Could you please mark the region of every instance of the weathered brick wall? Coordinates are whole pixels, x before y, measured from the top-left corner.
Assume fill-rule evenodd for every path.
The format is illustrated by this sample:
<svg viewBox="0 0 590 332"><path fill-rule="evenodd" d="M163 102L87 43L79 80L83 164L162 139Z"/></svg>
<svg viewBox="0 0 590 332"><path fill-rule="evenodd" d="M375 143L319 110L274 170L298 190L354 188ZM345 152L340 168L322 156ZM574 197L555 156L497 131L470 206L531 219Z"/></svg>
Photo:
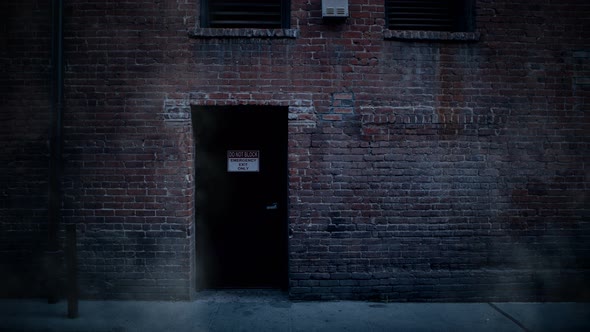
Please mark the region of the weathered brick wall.
<svg viewBox="0 0 590 332"><path fill-rule="evenodd" d="M335 39L301 38L300 43L317 49L302 58L313 59L316 54L327 56L314 66L322 93L317 96L318 128L293 134L291 159L302 166L291 179L292 218L291 295L304 298L374 298L394 300L526 300L588 297L588 210L588 87L588 41L589 25L582 20L589 7L570 4L540 5L534 2L477 2L477 26L482 38L474 43L383 41L378 6L365 13L353 4L349 24L328 32L320 28L323 36ZM354 107L337 108L341 98ZM331 73L328 80L321 80L324 71Z"/></svg>
<svg viewBox="0 0 590 332"><path fill-rule="evenodd" d="M182 91L187 84L186 63L192 60L184 50L188 41L186 18L194 19L195 7L172 1L75 1L67 4L65 29L66 59L66 113L64 117L65 152L64 205L64 223L78 223L81 290L84 296L102 298L187 299L194 288L194 244L193 205L194 197L192 131L190 125L168 117L184 106L167 100L178 90Z"/></svg>
<svg viewBox="0 0 590 332"><path fill-rule="evenodd" d="M233 31L226 37L224 32L197 29L199 1L77 1L66 4L66 83L64 209L66 223L78 223L82 290L86 297L147 298L189 298L195 283L193 145L190 118L190 105L289 105L290 295L298 299L369 298L389 300L556 300L590 298L588 286L590 241L588 183L590 120L588 113L590 69L589 7L579 1L540 4L536 1L476 1L477 32L459 41L405 39L384 29L383 0L350 0L350 17L343 23L322 22L320 1L291 0L291 30L268 33L264 31Z"/></svg>
<svg viewBox="0 0 590 332"><path fill-rule="evenodd" d="M39 1L28 0L24 1L3 1L0 5L0 295L32 295L42 290L43 279L38 268L42 263L42 253L45 249L47 214L48 140L50 112L50 4Z"/></svg>

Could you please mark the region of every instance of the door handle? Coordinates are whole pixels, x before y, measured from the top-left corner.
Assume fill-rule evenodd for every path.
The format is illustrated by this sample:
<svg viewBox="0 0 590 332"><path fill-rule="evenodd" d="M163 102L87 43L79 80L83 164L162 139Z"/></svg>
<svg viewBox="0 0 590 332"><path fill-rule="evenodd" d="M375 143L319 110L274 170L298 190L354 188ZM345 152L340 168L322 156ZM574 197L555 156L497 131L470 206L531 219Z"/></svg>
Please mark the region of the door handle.
<svg viewBox="0 0 590 332"><path fill-rule="evenodd" d="M271 205L267 205L266 208L266 210L274 210L278 209L278 203L276 202L272 203Z"/></svg>

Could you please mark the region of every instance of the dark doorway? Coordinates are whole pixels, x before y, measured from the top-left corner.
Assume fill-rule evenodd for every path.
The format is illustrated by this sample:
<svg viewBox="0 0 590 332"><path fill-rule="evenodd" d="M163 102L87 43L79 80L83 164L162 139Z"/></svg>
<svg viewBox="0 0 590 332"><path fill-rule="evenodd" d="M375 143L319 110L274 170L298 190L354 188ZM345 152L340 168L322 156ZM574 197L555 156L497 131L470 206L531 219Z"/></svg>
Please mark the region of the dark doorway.
<svg viewBox="0 0 590 332"><path fill-rule="evenodd" d="M197 289L234 288L287 288L287 192L288 188L287 151L287 108L262 106L196 107L193 114L196 148L196 223Z"/></svg>

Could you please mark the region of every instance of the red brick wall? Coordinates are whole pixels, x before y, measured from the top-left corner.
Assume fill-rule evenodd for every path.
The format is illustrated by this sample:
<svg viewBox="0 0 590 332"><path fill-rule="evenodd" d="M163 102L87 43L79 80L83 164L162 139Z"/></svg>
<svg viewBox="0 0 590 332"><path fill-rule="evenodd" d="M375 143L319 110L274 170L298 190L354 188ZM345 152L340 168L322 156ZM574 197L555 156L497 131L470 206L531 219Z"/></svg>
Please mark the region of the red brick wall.
<svg viewBox="0 0 590 332"><path fill-rule="evenodd" d="M398 35L384 30L383 0L349 0L350 18L340 23L322 22L320 1L291 0L291 31L279 31L280 37L238 37L260 31L232 31L228 37L194 27L198 24L199 1L78 1L66 2L66 77L64 209L65 223L78 223L81 272L84 296L127 298L188 298L194 285L194 192L191 105L265 104L289 106L290 294L296 298L330 299L335 298L406 300L544 300L588 298L589 205L588 178L590 131L588 108L590 74L589 7L579 1L540 4L536 1L476 1L476 34L458 36L462 41L383 38ZM20 179L20 189L35 183L27 171ZM9 92L8 102L17 103L18 93ZM42 153L23 149L33 156Z"/></svg>
<svg viewBox="0 0 590 332"><path fill-rule="evenodd" d="M77 223L80 234L79 256L82 291L86 296L105 298L187 298L194 286L192 269L195 265L193 223L193 206L194 196L192 134L190 124L168 121L164 112L165 101L179 91L186 90L189 58L186 17L194 20L196 6L179 4L174 1L148 1L132 2L110 1L75 1L67 4L65 32L67 66L65 76L67 107L64 124L65 144L64 211L66 223Z"/></svg>

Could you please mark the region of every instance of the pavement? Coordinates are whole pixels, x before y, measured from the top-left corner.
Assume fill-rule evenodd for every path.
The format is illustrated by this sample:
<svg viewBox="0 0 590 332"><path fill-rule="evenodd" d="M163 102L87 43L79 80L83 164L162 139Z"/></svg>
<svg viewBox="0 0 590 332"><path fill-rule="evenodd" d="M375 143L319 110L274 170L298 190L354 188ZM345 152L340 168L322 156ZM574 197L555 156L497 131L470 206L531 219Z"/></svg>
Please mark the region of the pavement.
<svg viewBox="0 0 590 332"><path fill-rule="evenodd" d="M54 331L124 332L139 331L143 332L158 331L379 331L584 331L590 331L590 303L396 303L343 301L325 302L291 302L285 294L277 292L261 292L217 291L199 293L197 300L185 302L141 301L79 301L79 317L73 319L67 318L67 303L64 299L56 304L49 304L44 299L0 299L0 332L37 331L49 332Z"/></svg>

